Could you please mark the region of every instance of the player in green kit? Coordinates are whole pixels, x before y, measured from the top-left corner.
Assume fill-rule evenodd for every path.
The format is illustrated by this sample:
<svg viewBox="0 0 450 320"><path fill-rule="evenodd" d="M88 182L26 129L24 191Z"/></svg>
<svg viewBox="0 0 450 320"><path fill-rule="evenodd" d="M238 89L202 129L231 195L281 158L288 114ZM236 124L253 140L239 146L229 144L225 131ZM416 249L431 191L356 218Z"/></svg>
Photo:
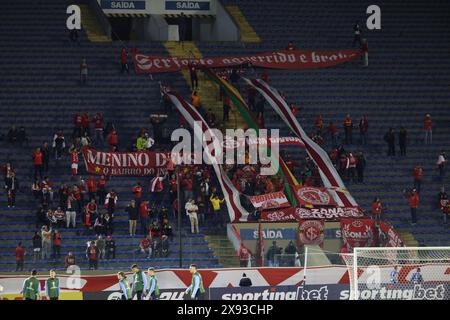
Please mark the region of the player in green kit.
<svg viewBox="0 0 450 320"><path fill-rule="evenodd" d="M137 301L138 300L142 300L143 296L143 293L146 292L147 286L147 277L143 271L137 266L139 265L134 264L131 268L134 274L133 273L132 295L136 294Z"/></svg>
<svg viewBox="0 0 450 320"><path fill-rule="evenodd" d="M158 300L159 298L159 289L157 277L156 277L154 268L152 267L151 266L148 270L148 277L149 277L148 281L148 285L147 294L149 298L149 300Z"/></svg>
<svg viewBox="0 0 450 320"><path fill-rule="evenodd" d="M129 283L124 273L123 272L119 272L117 275L119 281L119 285L121 290L122 296L122 300L132 300L132 291Z"/></svg>
<svg viewBox="0 0 450 320"><path fill-rule="evenodd" d="M195 264L191 264L189 269L192 276L191 285L186 289L185 294L189 294L192 300L203 300L203 298L205 291L203 284L202 278L200 273L198 272L197 267Z"/></svg>
<svg viewBox="0 0 450 320"><path fill-rule="evenodd" d="M24 281L23 286L21 293L23 294L23 298L26 300L38 300L42 299L40 284L39 280L36 278L37 272L36 270L32 270L31 275L31 276Z"/></svg>
<svg viewBox="0 0 450 320"><path fill-rule="evenodd" d="M60 294L60 283L58 278L56 278L56 273L54 269L50 270L50 277L46 280L45 285L45 294L47 298L47 299L54 300L59 300Z"/></svg>

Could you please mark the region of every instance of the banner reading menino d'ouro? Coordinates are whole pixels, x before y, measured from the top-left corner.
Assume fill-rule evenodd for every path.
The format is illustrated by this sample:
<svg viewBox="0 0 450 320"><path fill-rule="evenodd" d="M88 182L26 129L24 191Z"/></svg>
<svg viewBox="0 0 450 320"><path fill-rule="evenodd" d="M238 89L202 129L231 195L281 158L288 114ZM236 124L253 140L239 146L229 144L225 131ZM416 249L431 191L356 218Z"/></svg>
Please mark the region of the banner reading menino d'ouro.
<svg viewBox="0 0 450 320"><path fill-rule="evenodd" d="M166 166L170 157L170 152L152 152L148 151L142 152L107 152L99 151L91 148L87 148L82 151L86 167L88 173L99 175L114 176L143 176L154 175L162 171Z"/></svg>
<svg viewBox="0 0 450 320"><path fill-rule="evenodd" d="M254 54L245 56L227 57L204 58L200 59L154 56L139 54L134 55L135 68L137 74L150 73L173 72L188 68L190 64L194 64L199 68L225 68L247 64L257 67L279 69L310 69L330 67L356 59L361 56L361 50L357 49L347 49L345 50L322 51L300 50L288 51L284 50Z"/></svg>

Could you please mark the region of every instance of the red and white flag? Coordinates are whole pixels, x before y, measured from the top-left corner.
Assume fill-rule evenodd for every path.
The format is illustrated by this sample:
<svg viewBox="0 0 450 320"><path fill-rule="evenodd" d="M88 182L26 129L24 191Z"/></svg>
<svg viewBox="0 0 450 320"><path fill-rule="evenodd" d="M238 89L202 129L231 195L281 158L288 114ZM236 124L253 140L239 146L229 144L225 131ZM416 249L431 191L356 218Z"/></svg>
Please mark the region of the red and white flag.
<svg viewBox="0 0 450 320"><path fill-rule="evenodd" d="M338 173L334 167L327 153L307 135L298 122L287 103L281 96L277 90L269 86L267 83L260 79L254 79L250 80L243 77L243 80L262 94L267 101L293 132L301 139L305 146L307 152L319 169L320 174L325 187L339 206L347 206L345 207L357 206L357 203L348 191Z"/></svg>
<svg viewBox="0 0 450 320"><path fill-rule="evenodd" d="M241 204L240 199L240 193L234 186L229 178L223 170L221 165L219 165L212 159L208 159L214 169L222 190L226 203L231 222L247 221L248 213ZM203 134L210 129L207 123L195 108L187 102L176 92L171 91L169 92L164 92L185 119L194 130L194 138L203 146ZM201 132L199 133L195 128L195 123L201 123ZM208 151L204 153L209 157L211 157Z"/></svg>

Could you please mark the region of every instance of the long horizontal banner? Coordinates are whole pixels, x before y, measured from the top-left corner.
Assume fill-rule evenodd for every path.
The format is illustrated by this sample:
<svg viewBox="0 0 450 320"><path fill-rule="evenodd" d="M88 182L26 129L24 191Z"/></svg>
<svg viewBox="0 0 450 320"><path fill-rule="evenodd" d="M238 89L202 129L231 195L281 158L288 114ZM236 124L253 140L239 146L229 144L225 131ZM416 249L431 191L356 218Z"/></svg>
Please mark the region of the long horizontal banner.
<svg viewBox="0 0 450 320"><path fill-rule="evenodd" d="M295 194L299 205L302 206L306 206L310 205L315 206L335 206L338 204L334 200L329 193L326 188L308 187L300 186L296 186L295 190Z"/></svg>
<svg viewBox="0 0 450 320"><path fill-rule="evenodd" d="M100 151L90 148L86 148L82 150L87 172L91 174L111 176L143 176L154 175L164 170L170 158L170 152L153 152L149 151L137 152L106 152Z"/></svg>
<svg viewBox="0 0 450 320"><path fill-rule="evenodd" d="M259 209L266 209L264 210L272 209L289 207L291 205L290 204L284 192L280 191L281 192L275 192L261 195L253 196L249 196L249 199L255 208Z"/></svg>
<svg viewBox="0 0 450 320"><path fill-rule="evenodd" d="M302 286L304 279L304 268L238 268L216 269L200 269L208 299L231 300L258 300L262 299L269 300L299 299L306 300L319 297L317 293L321 292L322 299L349 299L349 278L346 266L321 266L307 268L306 286ZM423 289L435 288L435 299L441 299L449 295L450 276L448 272L449 266L445 263L436 264L416 263L398 266L398 288L391 285L387 290L381 290L384 285L377 289L360 288L361 298L366 299L372 295L374 290L379 290L377 298L386 299L393 298L391 290L395 289L402 290L396 293L398 298L408 299L424 299ZM89 276L84 275L78 276L61 273L57 275L60 280L62 298L73 300L117 300L120 296L120 290L116 274ZM181 300L185 298L184 292L191 283L192 276L188 270L172 269L156 270L162 300ZM0 286L4 287L0 296L9 300L22 299L21 292L24 280L30 275L2 275L0 277ZM392 266L380 266L379 277L381 284L389 284ZM410 280L417 267L420 267L424 282L418 289ZM244 272L254 285L249 288L240 288L239 283ZM373 270L366 268L357 273L360 279L365 279L373 275ZM45 280L49 277L45 275L37 275L43 291ZM332 294L324 295L335 286L339 286L338 294ZM126 276L130 279L132 274L126 272ZM436 295L438 285L440 296ZM384 298L379 296L384 291ZM285 292L285 294L275 294L278 292ZM250 293L260 293L257 295Z"/></svg>
<svg viewBox="0 0 450 320"><path fill-rule="evenodd" d="M266 222L278 222L299 221L302 219L324 219L328 221L336 221L342 218L362 218L366 216L361 212L359 208L355 207L338 207L316 208L290 208L282 209L270 211L262 211L260 217L261 221Z"/></svg>
<svg viewBox="0 0 450 320"><path fill-rule="evenodd" d="M229 57L204 58L200 59L157 56L152 56L140 54L134 55L134 63L137 74L151 73L174 72L189 68L189 66L193 64L200 68L225 68L249 64L256 67L279 69L308 69L323 68L333 66L353 60L361 56L361 52L359 49L343 49L345 50L323 51L300 50L290 51L282 50L278 51L261 53L252 55Z"/></svg>

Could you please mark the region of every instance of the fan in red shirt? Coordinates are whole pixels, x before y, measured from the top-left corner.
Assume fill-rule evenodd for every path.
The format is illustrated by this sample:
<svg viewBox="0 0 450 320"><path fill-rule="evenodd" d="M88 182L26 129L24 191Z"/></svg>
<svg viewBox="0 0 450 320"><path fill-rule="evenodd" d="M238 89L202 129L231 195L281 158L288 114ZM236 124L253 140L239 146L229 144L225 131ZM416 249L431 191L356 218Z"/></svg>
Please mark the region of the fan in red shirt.
<svg viewBox="0 0 450 320"><path fill-rule="evenodd" d="M422 167L418 165L419 166L415 166L413 171L414 179L414 187L417 191L419 194L421 189L421 184L423 177L423 169Z"/></svg>
<svg viewBox="0 0 450 320"><path fill-rule="evenodd" d="M118 135L116 131L117 130L113 130L108 136L107 141L111 148L111 150L117 149L118 147Z"/></svg>
<svg viewBox="0 0 450 320"><path fill-rule="evenodd" d="M142 190L143 190L140 182L136 182L138 183L132 188L132 192L135 200L136 206L139 207L141 203L142 195Z"/></svg>
<svg viewBox="0 0 450 320"><path fill-rule="evenodd" d="M16 270L14 271L23 271L24 259L25 254L25 250L22 245L22 242L19 242L18 245L15 250L16 264Z"/></svg>
<svg viewBox="0 0 450 320"><path fill-rule="evenodd" d="M148 201L143 201L139 206L139 215L140 219L141 233L143 234L147 234L148 232L149 216Z"/></svg>
<svg viewBox="0 0 450 320"><path fill-rule="evenodd" d="M42 179L43 161L43 156L40 148L37 148L35 152L33 152L32 156L34 164L34 179L37 180L37 174L39 171L40 179Z"/></svg>
<svg viewBox="0 0 450 320"><path fill-rule="evenodd" d="M70 154L71 154L71 172L72 176L74 176L78 174L78 164L79 160L78 155L78 151L75 149L73 149Z"/></svg>
<svg viewBox="0 0 450 320"><path fill-rule="evenodd" d="M240 267L248 267L248 263L251 258L251 254L249 250L241 243L238 253L239 258L240 262Z"/></svg>
<svg viewBox="0 0 450 320"><path fill-rule="evenodd" d="M93 198L95 202L95 199L97 191L97 182L94 176L90 176L89 180L87 182L87 186L89 194L89 200L90 202Z"/></svg>
<svg viewBox="0 0 450 320"><path fill-rule="evenodd" d="M105 202L106 192L106 183L107 183L106 179L104 175L101 175L99 180L97 182L97 193L99 204L103 204Z"/></svg>
<svg viewBox="0 0 450 320"><path fill-rule="evenodd" d="M96 145L101 147L103 146L104 136L103 137L104 124L103 115L100 113L96 113L92 121L94 124L95 135L95 139L94 141Z"/></svg>
<svg viewBox="0 0 450 320"><path fill-rule="evenodd" d="M413 226L417 224L417 211L419 204L419 196L416 189L413 189L411 193L404 192L405 197L407 197L409 206L411 211L411 216L412 224Z"/></svg>
<svg viewBox="0 0 450 320"><path fill-rule="evenodd" d="M382 219L382 211L383 207L381 202L379 198L375 198L372 204L372 210L373 218L377 221L383 220Z"/></svg>
<svg viewBox="0 0 450 320"><path fill-rule="evenodd" d="M129 69L127 59L128 61L128 54L125 48L122 48L121 51L121 59L120 57L121 63L121 73L122 73L126 70L129 75Z"/></svg>
<svg viewBox="0 0 450 320"><path fill-rule="evenodd" d="M97 204L96 204L94 199L93 198L85 207L85 226L87 227L91 227L92 223L95 219L95 217L97 214Z"/></svg>

